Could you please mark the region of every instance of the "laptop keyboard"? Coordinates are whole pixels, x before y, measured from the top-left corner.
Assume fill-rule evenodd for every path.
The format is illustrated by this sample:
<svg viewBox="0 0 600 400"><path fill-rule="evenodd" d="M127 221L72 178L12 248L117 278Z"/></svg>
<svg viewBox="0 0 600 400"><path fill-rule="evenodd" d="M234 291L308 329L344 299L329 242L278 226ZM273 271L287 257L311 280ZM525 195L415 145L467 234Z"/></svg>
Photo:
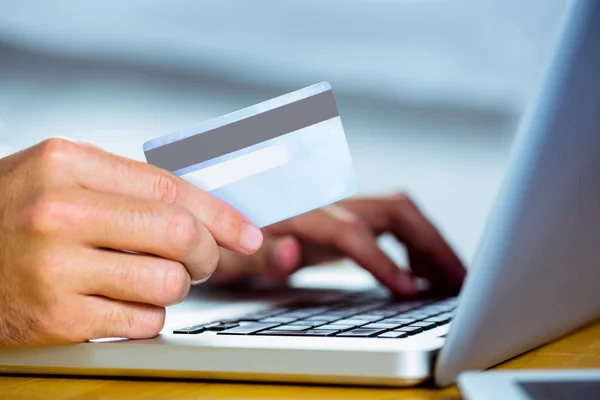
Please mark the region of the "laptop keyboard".
<svg viewBox="0 0 600 400"><path fill-rule="evenodd" d="M311 303L297 304L250 314L234 320L219 321L182 328L173 331L174 334L198 334L210 332L220 335L239 335L313 337L341 337L399 339L418 334L450 322L456 307L456 298L448 298L440 300L431 300L403 302L388 300L368 301L358 298L326 304Z"/></svg>

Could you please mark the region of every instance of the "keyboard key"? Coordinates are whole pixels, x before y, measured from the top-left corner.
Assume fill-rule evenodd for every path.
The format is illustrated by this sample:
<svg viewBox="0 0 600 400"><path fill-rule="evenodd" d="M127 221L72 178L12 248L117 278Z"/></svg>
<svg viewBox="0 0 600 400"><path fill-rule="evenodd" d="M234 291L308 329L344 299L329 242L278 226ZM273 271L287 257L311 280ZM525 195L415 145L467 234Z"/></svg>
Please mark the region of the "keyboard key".
<svg viewBox="0 0 600 400"><path fill-rule="evenodd" d="M173 331L173 334L197 334L201 333L205 331L205 329L204 325L195 325L197 326L193 326L177 329Z"/></svg>
<svg viewBox="0 0 600 400"><path fill-rule="evenodd" d="M324 325L317 327L320 329L328 330L333 329L342 331L345 330L349 330L355 327L356 326L346 325L342 325L330 324L328 325Z"/></svg>
<svg viewBox="0 0 600 400"><path fill-rule="evenodd" d="M312 320L307 322L313 322L313 326L317 327L320 326L330 324L330 322L326 321L322 321ZM296 324L296 322L293 323Z"/></svg>
<svg viewBox="0 0 600 400"><path fill-rule="evenodd" d="M394 324L376 323L373 323L362 326L362 328L377 329L387 329L385 330L393 329L397 328L401 326L401 324Z"/></svg>
<svg viewBox="0 0 600 400"><path fill-rule="evenodd" d="M310 336L330 336L340 331L336 330L317 330L295 331L286 331L268 330L266 331L262 331L256 334L258 335L271 336L305 336L303 337Z"/></svg>
<svg viewBox="0 0 600 400"><path fill-rule="evenodd" d="M427 318L431 316L430 315L426 313L411 313L409 314L402 314L397 317L400 318L409 318L417 320L422 320Z"/></svg>
<svg viewBox="0 0 600 400"><path fill-rule="evenodd" d="M331 324L338 325L342 325L361 326L369 323L368 321L351 319L343 319L334 322Z"/></svg>
<svg viewBox="0 0 600 400"><path fill-rule="evenodd" d="M290 311L286 309L269 309L271 310L266 310L248 314L249 315L245 315L241 318L239 318L239 320L248 321L260 321L260 320L272 317L277 316L285 312Z"/></svg>
<svg viewBox="0 0 600 400"><path fill-rule="evenodd" d="M254 323L246 325L240 326L234 328L219 332L216 333L219 335L248 335L264 330L271 329L281 324L277 323Z"/></svg>
<svg viewBox="0 0 600 400"><path fill-rule="evenodd" d="M329 310L328 313L336 314L341 313L353 313L355 314L360 312L365 308L363 307L354 306L350 305L345 305L347 306L341 306L335 307Z"/></svg>
<svg viewBox="0 0 600 400"><path fill-rule="evenodd" d="M367 314L366 313L370 310L374 308L375 307L370 306L364 307L365 306L361 307L350 307L338 309L335 309L330 312L335 313L346 313L351 315L355 315L363 313Z"/></svg>
<svg viewBox="0 0 600 400"><path fill-rule="evenodd" d="M311 327L310 326L292 325L283 325L270 329L273 330L292 331L302 331L311 329Z"/></svg>
<svg viewBox="0 0 600 400"><path fill-rule="evenodd" d="M390 311L394 311L397 313L401 313L409 311L414 309L414 306L409 305L405 304L399 304L397 305L391 305L386 307L385 310Z"/></svg>
<svg viewBox="0 0 600 400"><path fill-rule="evenodd" d="M286 311L279 309L272 309L270 310L266 310L253 313L246 315L242 316L244 317L239 319L242 320L253 321L251 320L257 321L277 315L282 313Z"/></svg>
<svg viewBox="0 0 600 400"><path fill-rule="evenodd" d="M278 307L265 311L270 311L274 313L275 314L280 314L284 312L287 312L292 311L292 308L288 307Z"/></svg>
<svg viewBox="0 0 600 400"><path fill-rule="evenodd" d="M340 312L334 311L328 311L326 316L337 317L337 319L348 318L356 314L357 314L357 312L339 311Z"/></svg>
<svg viewBox="0 0 600 400"><path fill-rule="evenodd" d="M432 313L426 310L420 309L417 309L403 313L405 315L421 315L425 316L432 315Z"/></svg>
<svg viewBox="0 0 600 400"><path fill-rule="evenodd" d="M328 324L328 321L308 320L298 320L300 321L295 321L294 320L293 325L301 325L311 327L313 327Z"/></svg>
<svg viewBox="0 0 600 400"><path fill-rule="evenodd" d="M269 316L265 316L259 315L258 317L252 316L245 316L237 319L235 322L256 322L268 317Z"/></svg>
<svg viewBox="0 0 600 400"><path fill-rule="evenodd" d="M435 311L444 312L452 307L453 306L441 303L437 303L426 307L426 308L431 311Z"/></svg>
<svg viewBox="0 0 600 400"><path fill-rule="evenodd" d="M415 322L417 322L417 320L413 318L389 318L379 321L378 323L394 324L403 325L409 325Z"/></svg>
<svg viewBox="0 0 600 400"><path fill-rule="evenodd" d="M431 300L423 300L421 301L415 301L407 302L403 303L409 306L413 309L421 309L432 305L436 303Z"/></svg>
<svg viewBox="0 0 600 400"><path fill-rule="evenodd" d="M383 309L387 310L391 310L395 311L399 313L410 311L415 311L424 307L425 305L424 303L416 302L406 302L405 301L401 302L390 303Z"/></svg>
<svg viewBox="0 0 600 400"><path fill-rule="evenodd" d="M406 326L399 328L393 330L396 332L404 332L410 335L413 335L418 333L423 332L423 328L415 326Z"/></svg>
<svg viewBox="0 0 600 400"><path fill-rule="evenodd" d="M447 308L442 306L430 306L419 310L421 311L432 314L436 314L436 315L441 313L446 312Z"/></svg>
<svg viewBox="0 0 600 400"><path fill-rule="evenodd" d="M448 316L433 316L435 317L430 317L424 320L423 322L428 322L435 323L438 325L442 325L450 322L451 318Z"/></svg>
<svg viewBox="0 0 600 400"><path fill-rule="evenodd" d="M391 310L371 310L370 309L369 314L373 315L377 315L382 317L383 318L391 317L397 315L398 313L397 311Z"/></svg>
<svg viewBox="0 0 600 400"><path fill-rule="evenodd" d="M425 330L429 330L434 328L438 325L434 322L426 322L422 321L424 322L416 322L410 325L409 327L420 327L424 329Z"/></svg>
<svg viewBox="0 0 600 400"><path fill-rule="evenodd" d="M358 329L354 329L336 334L336 337L371 337L379 334L385 331L385 329L372 329L356 328Z"/></svg>
<svg viewBox="0 0 600 400"><path fill-rule="evenodd" d="M408 333L404 332L389 331L378 335L377 337L380 338L405 338L409 336Z"/></svg>
<svg viewBox="0 0 600 400"><path fill-rule="evenodd" d="M286 318L303 319L311 316L315 314L314 313L301 311L296 311L292 312L287 312L276 316L276 318Z"/></svg>
<svg viewBox="0 0 600 400"><path fill-rule="evenodd" d="M378 321L382 319L382 317L378 315L366 314L358 314L360 315L356 315L352 316L352 319L363 320L367 321L372 322Z"/></svg>
<svg viewBox="0 0 600 400"><path fill-rule="evenodd" d="M325 306L321 306L323 307L312 307L304 309L303 310L303 311L312 313L313 314L323 313L324 312L330 309L332 307Z"/></svg>
<svg viewBox="0 0 600 400"><path fill-rule="evenodd" d="M271 317L273 315L270 313L259 313L261 314L256 314L246 315L240 318L239 320L250 321L258 321L265 318Z"/></svg>
<svg viewBox="0 0 600 400"><path fill-rule="evenodd" d="M221 331L233 328L239 326L240 324L236 322L220 322L217 324L211 324L206 326L205 329L209 331Z"/></svg>
<svg viewBox="0 0 600 400"><path fill-rule="evenodd" d="M336 321L341 319L341 317L327 314L328 315L318 315L305 318L305 320L314 320L331 322Z"/></svg>
<svg viewBox="0 0 600 400"><path fill-rule="evenodd" d="M322 313L328 310L330 308L328 307L302 307L300 308L293 308L286 312L285 314L290 314L301 313L309 315L313 315L318 313Z"/></svg>
<svg viewBox="0 0 600 400"><path fill-rule="evenodd" d="M269 317L271 318L266 318L260 321L262 323L270 323L287 324L295 321L300 318L294 318L276 317Z"/></svg>
<svg viewBox="0 0 600 400"><path fill-rule="evenodd" d="M271 318L291 318L295 320L299 319L303 319L311 316L311 314L310 313L296 312L292 312L288 313L285 313L274 316Z"/></svg>

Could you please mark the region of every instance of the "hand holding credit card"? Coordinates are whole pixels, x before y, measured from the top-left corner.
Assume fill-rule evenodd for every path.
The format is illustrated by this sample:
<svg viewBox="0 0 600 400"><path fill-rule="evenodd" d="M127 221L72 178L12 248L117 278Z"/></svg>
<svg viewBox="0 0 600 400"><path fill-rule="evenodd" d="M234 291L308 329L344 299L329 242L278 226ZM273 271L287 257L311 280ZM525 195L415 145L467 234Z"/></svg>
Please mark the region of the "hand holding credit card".
<svg viewBox="0 0 600 400"><path fill-rule="evenodd" d="M356 194L357 186L351 158L341 120L331 86L325 81L190 127L163 137L152 140L144 144L144 152L148 163L170 171L214 195L237 209L260 228L338 201Z"/></svg>

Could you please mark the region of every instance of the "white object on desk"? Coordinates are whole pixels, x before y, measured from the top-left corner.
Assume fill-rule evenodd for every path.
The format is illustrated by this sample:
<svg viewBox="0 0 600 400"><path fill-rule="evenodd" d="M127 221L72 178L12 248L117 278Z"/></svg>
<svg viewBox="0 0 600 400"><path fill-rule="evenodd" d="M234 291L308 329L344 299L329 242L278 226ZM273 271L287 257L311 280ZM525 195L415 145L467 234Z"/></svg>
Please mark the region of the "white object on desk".
<svg viewBox="0 0 600 400"><path fill-rule="evenodd" d="M503 400L507 399L516 400L554 400L571 399L584 400L600 398L600 369L593 370L552 370L465 372L458 377L458 386L466 400Z"/></svg>

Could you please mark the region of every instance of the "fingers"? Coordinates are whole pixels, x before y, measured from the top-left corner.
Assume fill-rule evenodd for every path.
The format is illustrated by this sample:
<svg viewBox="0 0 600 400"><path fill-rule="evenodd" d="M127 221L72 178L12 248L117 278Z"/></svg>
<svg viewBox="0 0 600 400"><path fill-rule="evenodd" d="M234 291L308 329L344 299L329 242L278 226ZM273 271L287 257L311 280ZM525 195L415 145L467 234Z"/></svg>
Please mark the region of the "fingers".
<svg viewBox="0 0 600 400"><path fill-rule="evenodd" d="M344 207L361 216L367 224L371 226L375 233L392 232L400 242L404 243L407 247L412 267L415 272L427 278L433 284L456 288L460 287L466 275L466 271L461 261L441 234L425 216L411 199L404 195L396 195L377 200L377 205L370 201L350 200L343 203Z"/></svg>
<svg viewBox="0 0 600 400"><path fill-rule="evenodd" d="M82 340L89 340L103 338L120 337L132 339L143 339L155 337L163 329L166 313L165 308L146 304L119 301L98 297L88 296L81 300L86 303L81 309L87 311L80 316L82 323L80 328Z"/></svg>
<svg viewBox="0 0 600 400"><path fill-rule="evenodd" d="M133 200L109 194L93 193L86 190L77 189L47 196L37 208L33 219L38 226L36 230L50 237L54 237L70 235L90 247L130 251L151 254L184 264L193 280L201 280L211 275L218 262L218 247L211 234L189 211L176 205L142 200Z"/></svg>
<svg viewBox="0 0 600 400"><path fill-rule="evenodd" d="M381 198L358 198L345 201L336 206L303 215L271 226L265 229L266 233L273 235L294 234L303 241L303 264L312 264L330 259L336 255L331 253L332 248L341 253L337 256L349 256L375 275L383 270L390 272L389 263L373 252L373 238L383 233L390 232L407 247L411 269L418 275L426 278L432 286L456 293L461 285L466 274L464 266L440 233L411 200L405 194ZM373 266L368 257L381 260L383 267ZM394 290L387 277L392 274L385 274L378 277ZM336 228L326 229L327 221ZM356 244L348 245L338 240L345 240ZM330 237L336 237L338 241L331 244ZM363 241L370 244L365 246L358 238L362 236ZM371 236L359 232L368 231ZM366 254L370 254L365 260Z"/></svg>
<svg viewBox="0 0 600 400"><path fill-rule="evenodd" d="M173 261L147 255L126 253L115 251L95 249L85 249L81 254L73 258L73 262L77 263L81 273L72 276L74 283L81 294L92 295L99 295L110 299L147 304L164 307L179 303L184 300L189 291L190 283L190 276L183 264Z"/></svg>
<svg viewBox="0 0 600 400"><path fill-rule="evenodd" d="M30 343L41 343L48 344L78 342L104 338L117 338L142 339L154 337L161 331L164 325L166 313L165 308L148 304L120 301L98 296L72 295L70 296L62 296L58 302L47 309L32 330L33 339Z"/></svg>
<svg viewBox="0 0 600 400"><path fill-rule="evenodd" d="M411 274L407 271L401 270L378 246L376 238L368 227L361 222L357 222L352 224L342 224L343 230L334 229L338 230L338 234L334 238L334 243L341 252L354 260L362 267L368 271L379 281L399 294L409 296L415 295L418 291L416 284Z"/></svg>
<svg viewBox="0 0 600 400"><path fill-rule="evenodd" d="M333 249L337 252L352 259L368 271L383 284L399 294L406 295L414 295L417 290L415 282L410 273L401 270L378 246L377 240L370 227L357 215L346 210L339 206L330 206L315 212L309 213L273 226L269 228L271 233L275 235L285 233L291 234L303 241L309 242L330 255L329 249ZM309 256L314 261L318 261L313 257Z"/></svg>
<svg viewBox="0 0 600 400"><path fill-rule="evenodd" d="M460 288L466 275L466 270L462 262L445 239L430 221L411 200L404 196L398 196L390 202L391 214L393 218L393 224L396 228L391 231L407 246L410 258L415 261L420 259L430 282L437 287L453 288L455 292Z"/></svg>
<svg viewBox="0 0 600 400"><path fill-rule="evenodd" d="M204 191L169 172L145 163L127 159L106 152L94 146L64 141L57 141L55 152L67 154L75 167L70 170L74 171L76 183L90 190L120 195L121 196L175 204L190 211L211 233L219 245L232 250L248 254L252 253L260 247L262 242L262 233L256 226L232 207Z"/></svg>

